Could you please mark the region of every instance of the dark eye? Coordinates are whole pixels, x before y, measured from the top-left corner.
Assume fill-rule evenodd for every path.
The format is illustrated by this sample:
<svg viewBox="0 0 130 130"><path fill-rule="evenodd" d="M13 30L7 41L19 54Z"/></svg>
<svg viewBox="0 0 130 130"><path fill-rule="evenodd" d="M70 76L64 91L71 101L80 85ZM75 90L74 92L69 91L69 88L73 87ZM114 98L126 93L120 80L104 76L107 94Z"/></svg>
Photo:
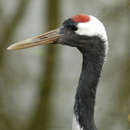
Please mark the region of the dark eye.
<svg viewBox="0 0 130 130"><path fill-rule="evenodd" d="M77 23L73 22L73 20L69 18L70 19L65 20L63 24L63 26L67 29L72 30L70 31L74 31L78 30Z"/></svg>
<svg viewBox="0 0 130 130"><path fill-rule="evenodd" d="M74 31L76 31L78 29L77 26L72 24L72 25L69 26L70 29Z"/></svg>
<svg viewBox="0 0 130 130"><path fill-rule="evenodd" d="M71 25L70 28L74 31L76 31L78 29L76 25Z"/></svg>

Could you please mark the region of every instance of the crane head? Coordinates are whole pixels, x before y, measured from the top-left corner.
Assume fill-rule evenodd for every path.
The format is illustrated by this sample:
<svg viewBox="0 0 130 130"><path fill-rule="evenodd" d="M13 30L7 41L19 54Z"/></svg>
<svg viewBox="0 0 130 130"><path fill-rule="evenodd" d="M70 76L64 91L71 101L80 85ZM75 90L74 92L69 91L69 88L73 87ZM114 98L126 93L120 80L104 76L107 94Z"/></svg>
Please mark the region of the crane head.
<svg viewBox="0 0 130 130"><path fill-rule="evenodd" d="M62 25L57 29L53 30L38 36L30 38L26 40L19 42L16 43L12 45L7 48L9 50L17 50L27 48L34 46L46 44L51 43L57 43L74 47L81 48L87 47L90 42L92 47L93 46L92 43L95 44L97 44L91 41L96 40L98 40L96 39L102 40L106 48L106 53L107 51L108 46L107 43L107 36L104 25L103 25L101 21L99 21L96 17L89 15L78 14L78 15L73 16L64 21Z"/></svg>

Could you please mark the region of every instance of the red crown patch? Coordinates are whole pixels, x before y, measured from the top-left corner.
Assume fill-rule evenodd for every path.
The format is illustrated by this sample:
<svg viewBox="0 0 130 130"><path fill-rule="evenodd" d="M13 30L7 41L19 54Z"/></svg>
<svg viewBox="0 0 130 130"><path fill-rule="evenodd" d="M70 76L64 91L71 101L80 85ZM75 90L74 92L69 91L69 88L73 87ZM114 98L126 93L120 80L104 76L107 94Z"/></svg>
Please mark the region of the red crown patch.
<svg viewBox="0 0 130 130"><path fill-rule="evenodd" d="M75 22L86 22L90 21L90 17L87 15L81 14L77 14L79 15L72 16L71 19Z"/></svg>

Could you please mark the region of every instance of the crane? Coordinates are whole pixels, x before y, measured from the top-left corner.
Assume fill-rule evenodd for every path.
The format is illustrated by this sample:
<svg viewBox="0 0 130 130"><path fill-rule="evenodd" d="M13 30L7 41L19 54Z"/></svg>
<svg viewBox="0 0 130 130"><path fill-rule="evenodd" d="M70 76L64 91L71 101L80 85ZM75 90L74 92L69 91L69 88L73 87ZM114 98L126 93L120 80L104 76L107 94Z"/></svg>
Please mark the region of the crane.
<svg viewBox="0 0 130 130"><path fill-rule="evenodd" d="M26 40L16 43L12 45L7 48L9 50L17 50L26 48L34 46L47 44L51 43L52 44L56 43L73 47L75 47L81 52L82 56L83 59L81 72L79 81L75 97L74 112L74 117L72 127L73 130L97 130L95 123L94 116L94 110L96 95L96 91L98 83L100 78L101 72L108 50L108 41L106 31L104 26L102 22L94 16L82 14L78 14L76 15L71 17L65 20L62 25L58 28L38 36L30 38Z"/></svg>

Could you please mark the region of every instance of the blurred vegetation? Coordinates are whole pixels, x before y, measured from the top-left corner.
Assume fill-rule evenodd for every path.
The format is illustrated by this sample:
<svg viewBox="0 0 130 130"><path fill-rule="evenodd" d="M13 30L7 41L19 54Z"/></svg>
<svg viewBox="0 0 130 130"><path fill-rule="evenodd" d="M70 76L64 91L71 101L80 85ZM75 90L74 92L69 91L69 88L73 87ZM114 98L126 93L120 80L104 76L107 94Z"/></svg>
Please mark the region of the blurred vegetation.
<svg viewBox="0 0 130 130"><path fill-rule="evenodd" d="M38 0L40 7L36 5L35 0L11 0L11 2L2 0L0 2L0 130L66 130L71 129L71 120L72 110L68 110L70 105L67 97L69 97L71 103L73 101L72 96L76 86L72 86L73 84L78 78L80 70L75 69L79 58L74 56L78 53L67 48L64 49L69 54L67 58L63 56L59 48L53 45L38 50L38 57L36 52L31 52L33 54L27 55L27 51L15 52L7 52L6 47L18 36L17 32L21 36L23 34L18 32L22 28L28 31L24 26L28 20L28 23L33 25L36 19L27 19L28 15L42 15L42 16L40 28L48 30L54 29L61 23L60 19L73 15L73 13L89 12L90 14L102 17L106 26L109 38L110 49L109 52L108 61L105 65L103 76L98 88L97 99L96 120L99 130L126 130L130 129L130 123L129 119L130 111L130 49L130 30L129 26L130 16L129 14L130 10L130 0L119 1L115 2L111 0L108 3L104 0L98 2L100 3L95 3L95 1L80 1L80 2L72 0L68 1L70 2L57 0L54 1L50 0ZM39 14L33 12L37 6L37 10L40 8L41 13ZM70 59L71 63L64 62L64 59ZM61 79L61 86L59 81L56 83L55 79ZM13 11L7 10L7 8L11 8L12 3ZM40 59L38 63L36 59ZM59 72L63 72L61 76ZM62 66L56 66L58 65L64 65ZM75 75L77 76L75 80Z"/></svg>
<svg viewBox="0 0 130 130"><path fill-rule="evenodd" d="M13 36L13 34L17 28L19 24L19 23L25 14L30 0L19 0L18 5L17 10L14 15L13 18L10 18L8 15L7 17L2 15L5 15L1 13L4 11L1 11L0 18L1 16L0 20L1 18L2 20L1 26L2 28L0 32L1 34L0 43L0 64L2 61L3 56L4 58L5 49L7 46L9 42ZM2 1L0 4L2 6ZM4 7L0 7L2 8Z"/></svg>
<svg viewBox="0 0 130 130"><path fill-rule="evenodd" d="M6 96L6 90L7 88L8 91L8 87L6 88L6 86L8 83L8 85L12 82L6 83L8 82L6 81L11 81L11 79L8 74L7 67L8 69L8 65L6 65L5 60L6 55L6 51L5 51L8 45L8 44L11 40L15 31L17 28L20 22L23 18L26 13L27 8L30 1L31 0L19 0L17 7L16 7L17 9L12 18L8 16L4 15L4 11L3 9L4 7L2 1L0 1L0 20L1 18L0 25L0 57L0 73L1 81L0 85L1 89L0 100L1 98L0 103L1 112L0 119L0 129L6 130L10 129L15 130L15 126L12 124L12 120L5 114L4 109L5 109L3 103L3 92L5 91L4 95L5 94ZM2 85L4 84L5 86Z"/></svg>
<svg viewBox="0 0 130 130"><path fill-rule="evenodd" d="M45 63L45 70L46 71L42 70L40 82L40 95L38 103L36 107L37 107L35 113L34 117L31 119L33 119L31 125L29 126L29 130L42 130L40 129L48 130L48 126L49 126L48 122L50 121L51 116L50 109L52 109L53 108L50 103L50 93L51 93L54 81L53 78L55 70L56 65L56 61L58 54L58 49L57 47L52 45L53 46L48 46L47 51L45 58L45 60L42 56L41 61L43 61L43 66ZM51 30L57 28L57 22L58 24L60 10L59 9L59 0L51 1L53 0L48 0L47 3L47 8L46 8L48 15L47 13L47 17L48 29L46 30ZM43 115L45 116L40 116ZM44 76L45 74L45 78Z"/></svg>

